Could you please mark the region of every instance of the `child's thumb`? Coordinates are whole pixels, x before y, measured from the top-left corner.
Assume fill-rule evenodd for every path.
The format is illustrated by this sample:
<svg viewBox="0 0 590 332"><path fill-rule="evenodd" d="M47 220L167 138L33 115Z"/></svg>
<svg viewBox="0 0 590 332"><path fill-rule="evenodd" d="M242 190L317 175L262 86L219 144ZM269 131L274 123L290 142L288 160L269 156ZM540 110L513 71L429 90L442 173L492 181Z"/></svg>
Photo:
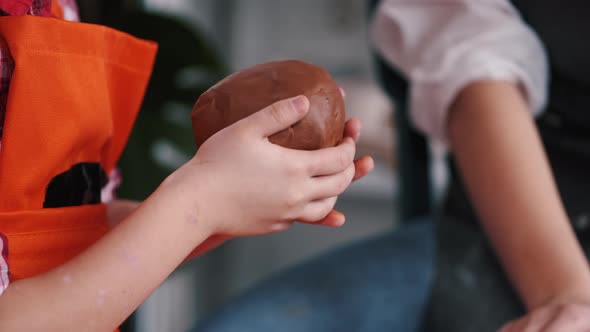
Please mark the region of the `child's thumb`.
<svg viewBox="0 0 590 332"><path fill-rule="evenodd" d="M255 113L247 118L249 125L257 131L261 136L266 137L270 136L292 125L303 118L308 111L309 107L309 103L308 98L303 95L287 99L276 102L269 106Z"/></svg>

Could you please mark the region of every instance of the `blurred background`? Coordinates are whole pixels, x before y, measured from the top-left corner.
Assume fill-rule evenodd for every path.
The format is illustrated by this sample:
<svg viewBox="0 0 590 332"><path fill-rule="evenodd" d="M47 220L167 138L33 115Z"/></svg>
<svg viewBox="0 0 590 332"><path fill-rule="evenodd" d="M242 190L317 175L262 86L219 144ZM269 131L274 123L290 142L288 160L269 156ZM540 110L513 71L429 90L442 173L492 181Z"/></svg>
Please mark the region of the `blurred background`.
<svg viewBox="0 0 590 332"><path fill-rule="evenodd" d="M165 177L191 157L196 150L192 137L189 113L199 95L224 76L234 71L263 62L284 59L300 59L325 67L345 90L348 116L358 116L364 125L357 153L372 155L376 161L376 169L372 174L352 186L338 201L338 209L347 214L347 224L338 230L299 225L284 233L261 237L235 239L179 269L161 286L137 312L129 323L135 331L184 331L231 297L285 268L353 241L392 230L396 225L396 170L393 107L378 86L373 76L372 61L367 33L367 2L360 0L151 0L103 1L79 1L83 20L109 25L140 37L158 41L160 48L151 82L140 114L121 162L123 182L119 195L125 198L145 199Z"/></svg>

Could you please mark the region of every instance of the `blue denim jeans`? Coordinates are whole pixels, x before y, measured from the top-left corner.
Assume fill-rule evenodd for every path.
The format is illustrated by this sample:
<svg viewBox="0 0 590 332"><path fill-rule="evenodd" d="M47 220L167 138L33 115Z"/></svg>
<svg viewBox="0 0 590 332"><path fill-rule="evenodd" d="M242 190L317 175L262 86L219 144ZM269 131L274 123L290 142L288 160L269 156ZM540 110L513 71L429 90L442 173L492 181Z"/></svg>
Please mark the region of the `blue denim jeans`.
<svg viewBox="0 0 590 332"><path fill-rule="evenodd" d="M365 332L378 331L415 331L419 329L426 309L434 274L434 232L432 223L424 221L402 226L392 233L356 243L337 250L280 273L235 299L194 328L192 332L250 332L273 331L296 332L320 331L324 332L361 331Z"/></svg>

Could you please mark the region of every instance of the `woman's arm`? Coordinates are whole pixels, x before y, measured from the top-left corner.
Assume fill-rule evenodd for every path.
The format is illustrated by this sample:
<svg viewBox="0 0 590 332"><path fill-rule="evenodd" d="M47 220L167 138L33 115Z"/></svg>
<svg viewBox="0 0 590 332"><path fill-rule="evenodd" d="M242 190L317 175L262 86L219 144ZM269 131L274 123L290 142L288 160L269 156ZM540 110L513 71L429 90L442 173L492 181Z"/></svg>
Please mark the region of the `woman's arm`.
<svg viewBox="0 0 590 332"><path fill-rule="evenodd" d="M535 307L549 301L566 302L589 298L590 279L587 264L576 241L559 198L531 113L542 111L547 95L547 62L543 46L533 31L523 22L515 8L506 0L482 1L455 0L443 3L433 0L382 0L372 24L372 37L381 55L404 74L410 82L409 101L413 124L430 137L453 148L472 199L487 232L509 275L528 307Z"/></svg>
<svg viewBox="0 0 590 332"><path fill-rule="evenodd" d="M451 144L472 200L488 235L515 286L529 309L551 302L563 303L585 301L590 301L590 271L586 260L573 232L562 204L539 136L522 93L515 84L495 82L473 83L464 89L452 105L448 124Z"/></svg>
<svg viewBox="0 0 590 332"><path fill-rule="evenodd" d="M563 331L572 332L585 332L590 331L590 305L586 304L548 304L534 310L524 317L504 325L498 332L559 332Z"/></svg>

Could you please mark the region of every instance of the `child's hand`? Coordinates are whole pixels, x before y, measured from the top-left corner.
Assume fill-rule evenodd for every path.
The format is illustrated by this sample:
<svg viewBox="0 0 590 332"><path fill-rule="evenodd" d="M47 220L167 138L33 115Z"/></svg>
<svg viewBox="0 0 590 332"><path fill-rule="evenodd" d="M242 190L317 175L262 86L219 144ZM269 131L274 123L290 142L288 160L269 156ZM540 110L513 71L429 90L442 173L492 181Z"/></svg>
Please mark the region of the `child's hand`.
<svg viewBox="0 0 590 332"><path fill-rule="evenodd" d="M355 169L355 174L353 178L353 182L360 179L371 172L374 167L374 160L369 156L363 156L354 161ZM355 143L358 142L361 130L361 122L356 118L351 118L346 123L344 133L344 137L349 137L354 139ZM332 210L326 217L317 223L327 226L337 227L343 225L345 221L345 216L338 211Z"/></svg>
<svg viewBox="0 0 590 332"><path fill-rule="evenodd" d="M220 131L203 144L194 158L178 172L204 175L198 177L198 181L190 183L190 174L183 181L206 192L206 201L196 202L195 213L197 218L209 224L213 233L236 236L262 234L283 230L289 227L294 220L313 222L321 220L330 212L336 201L336 197L346 189L355 175L354 159L355 149L354 139L347 137L336 147L313 151L302 151L287 149L269 142L268 137L292 125L306 115L310 102L303 96L296 98L280 101Z"/></svg>

